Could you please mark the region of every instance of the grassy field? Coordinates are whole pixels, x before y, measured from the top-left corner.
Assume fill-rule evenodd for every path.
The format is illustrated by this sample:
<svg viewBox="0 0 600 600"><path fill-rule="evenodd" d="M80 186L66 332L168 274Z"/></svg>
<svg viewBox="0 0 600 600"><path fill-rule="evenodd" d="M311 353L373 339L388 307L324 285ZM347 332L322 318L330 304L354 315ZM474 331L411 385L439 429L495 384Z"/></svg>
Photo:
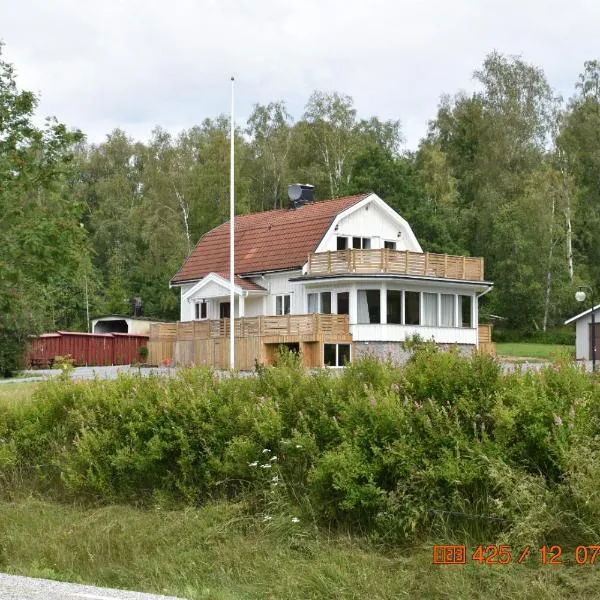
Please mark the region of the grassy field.
<svg viewBox="0 0 600 600"><path fill-rule="evenodd" d="M574 347L565 345L542 344L536 343L496 343L497 353L499 357L529 358L550 360L554 356L559 354L570 353L574 356Z"/></svg>
<svg viewBox="0 0 600 600"><path fill-rule="evenodd" d="M491 597L530 599L596 598L600 582L599 567L542 566L534 554L528 564L482 566L470 560L466 565L432 566L432 544L424 544L416 548L385 552L358 538L317 532L307 523L294 524L289 517L278 517L270 521L250 517L242 504L226 503L179 511L153 510L144 511L122 506L89 509L28 499L12 503L0 503L0 571L42 577L171 594L193 599L360 599L487 599Z"/></svg>
<svg viewBox="0 0 600 600"><path fill-rule="evenodd" d="M18 405L29 400L39 384L38 382L26 382L24 383L4 383L0 384L0 404L5 405Z"/></svg>

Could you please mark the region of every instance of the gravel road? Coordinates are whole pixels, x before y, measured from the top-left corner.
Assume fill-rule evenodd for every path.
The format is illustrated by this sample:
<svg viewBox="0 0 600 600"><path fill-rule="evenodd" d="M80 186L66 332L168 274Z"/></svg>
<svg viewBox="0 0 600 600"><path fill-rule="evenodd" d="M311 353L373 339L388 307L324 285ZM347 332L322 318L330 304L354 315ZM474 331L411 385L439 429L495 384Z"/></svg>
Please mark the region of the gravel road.
<svg viewBox="0 0 600 600"><path fill-rule="evenodd" d="M2 574L0 572L0 600L138 600L181 600L170 596L157 595L126 591L75 584L65 583L49 580Z"/></svg>

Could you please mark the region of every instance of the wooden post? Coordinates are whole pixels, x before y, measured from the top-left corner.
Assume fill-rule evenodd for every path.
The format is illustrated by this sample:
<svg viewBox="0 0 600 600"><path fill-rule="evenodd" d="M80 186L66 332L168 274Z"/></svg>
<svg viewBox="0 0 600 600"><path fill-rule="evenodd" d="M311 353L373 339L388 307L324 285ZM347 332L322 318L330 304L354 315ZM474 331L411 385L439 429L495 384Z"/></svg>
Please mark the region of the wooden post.
<svg viewBox="0 0 600 600"><path fill-rule="evenodd" d="M464 255L462 258L462 279L465 279L466 258Z"/></svg>
<svg viewBox="0 0 600 600"><path fill-rule="evenodd" d="M385 248L381 248L383 249L380 249L380 268L381 272L385 272Z"/></svg>
<svg viewBox="0 0 600 600"><path fill-rule="evenodd" d="M405 252L405 271L404 271L407 275L409 272L409 251L408 248Z"/></svg>
<svg viewBox="0 0 600 600"><path fill-rule="evenodd" d="M447 277L447 263L448 255L446 254L444 254L444 266L443 277Z"/></svg>
<svg viewBox="0 0 600 600"><path fill-rule="evenodd" d="M428 267L429 257L429 252L425 252L424 272L423 275L426 276L427 276Z"/></svg>
<svg viewBox="0 0 600 600"><path fill-rule="evenodd" d="M328 273L332 272L331 271L331 251L328 251Z"/></svg>

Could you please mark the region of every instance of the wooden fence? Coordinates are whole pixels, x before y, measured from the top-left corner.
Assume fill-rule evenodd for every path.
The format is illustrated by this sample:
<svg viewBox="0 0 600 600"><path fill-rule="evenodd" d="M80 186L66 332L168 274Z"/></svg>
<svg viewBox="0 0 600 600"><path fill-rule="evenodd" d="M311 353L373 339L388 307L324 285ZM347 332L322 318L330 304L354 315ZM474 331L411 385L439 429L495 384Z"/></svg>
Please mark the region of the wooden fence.
<svg viewBox="0 0 600 600"><path fill-rule="evenodd" d="M496 344L492 340L492 330L493 326L490 324L478 324L478 348L480 352L488 353L496 357Z"/></svg>
<svg viewBox="0 0 600 600"><path fill-rule="evenodd" d="M302 350L306 366L318 366L322 358L322 345L325 340L352 343L348 315L326 314L303 315L243 317L234 320L236 349L235 356L237 369L246 370L254 368L256 362L272 362L275 348L282 344L295 344ZM152 324L150 331L148 363L158 365L172 364L177 365L203 364L216 368L229 368L230 319Z"/></svg>
<svg viewBox="0 0 600 600"><path fill-rule="evenodd" d="M480 281L484 280L484 261L482 257L470 257L407 251L385 249L352 249L312 253L308 257L308 274L357 273L384 273L457 279L461 280Z"/></svg>

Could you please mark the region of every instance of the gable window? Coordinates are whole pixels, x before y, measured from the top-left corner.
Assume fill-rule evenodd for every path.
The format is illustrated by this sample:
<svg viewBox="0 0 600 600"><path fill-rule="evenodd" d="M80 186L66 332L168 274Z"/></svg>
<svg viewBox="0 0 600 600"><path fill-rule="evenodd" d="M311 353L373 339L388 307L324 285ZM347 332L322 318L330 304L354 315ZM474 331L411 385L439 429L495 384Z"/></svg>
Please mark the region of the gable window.
<svg viewBox="0 0 600 600"><path fill-rule="evenodd" d="M357 237L353 237L352 240L352 245L353 249L370 249L371 247L371 239L369 238Z"/></svg>
<svg viewBox="0 0 600 600"><path fill-rule="evenodd" d="M406 291L404 292L405 308L405 325L420 325L420 292Z"/></svg>
<svg viewBox="0 0 600 600"><path fill-rule="evenodd" d="M381 323L380 312L380 290L376 289L374 290L358 290L357 298L358 318L358 323Z"/></svg>
<svg viewBox="0 0 600 600"><path fill-rule="evenodd" d="M387 290L387 323L394 324L402 324L402 292L399 290Z"/></svg>
<svg viewBox="0 0 600 600"><path fill-rule="evenodd" d="M198 320L202 320L207 319L207 303L205 302L198 302L200 303L195 303L195 319Z"/></svg>
<svg viewBox="0 0 600 600"><path fill-rule="evenodd" d="M344 250L348 248L348 238L343 236L337 236L337 250Z"/></svg>
<svg viewBox="0 0 600 600"><path fill-rule="evenodd" d="M396 242L394 241L384 241L384 248L394 250L396 250Z"/></svg>
<svg viewBox="0 0 600 600"><path fill-rule="evenodd" d="M350 344L324 344L324 365L332 367L342 367L351 361L351 353Z"/></svg>
<svg viewBox="0 0 600 600"><path fill-rule="evenodd" d="M221 319L228 318L230 318L230 302L220 302L219 307L219 314Z"/></svg>
<svg viewBox="0 0 600 600"><path fill-rule="evenodd" d="M291 301L291 297L288 293L288 295L276 295L276 315L285 315L290 314Z"/></svg>
<svg viewBox="0 0 600 600"><path fill-rule="evenodd" d="M472 312L472 296L458 295L459 307L459 312L461 320L461 327L469 328L473 327Z"/></svg>

